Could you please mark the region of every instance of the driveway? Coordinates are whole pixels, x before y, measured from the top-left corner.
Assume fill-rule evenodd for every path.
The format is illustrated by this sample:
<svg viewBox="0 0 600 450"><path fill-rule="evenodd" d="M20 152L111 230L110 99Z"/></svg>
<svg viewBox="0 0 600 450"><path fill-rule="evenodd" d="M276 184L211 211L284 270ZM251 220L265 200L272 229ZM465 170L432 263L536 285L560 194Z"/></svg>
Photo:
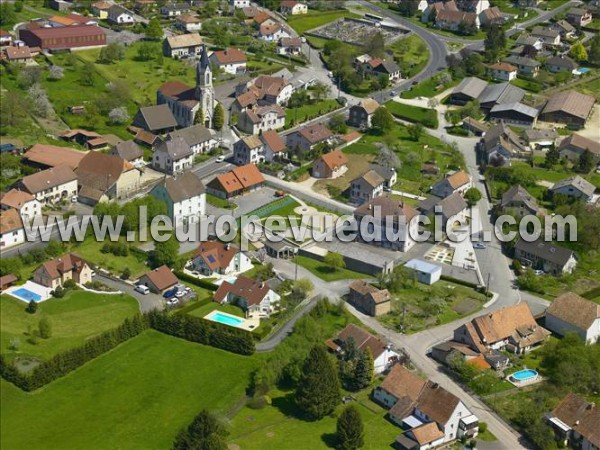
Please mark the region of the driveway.
<svg viewBox="0 0 600 450"><path fill-rule="evenodd" d="M164 310L164 302L162 297L158 294L150 293L145 295L141 294L134 290L133 286L124 281L109 278L101 274L97 274L95 279L114 289L121 291L135 298L138 302L140 308L140 312L144 313L155 309Z"/></svg>

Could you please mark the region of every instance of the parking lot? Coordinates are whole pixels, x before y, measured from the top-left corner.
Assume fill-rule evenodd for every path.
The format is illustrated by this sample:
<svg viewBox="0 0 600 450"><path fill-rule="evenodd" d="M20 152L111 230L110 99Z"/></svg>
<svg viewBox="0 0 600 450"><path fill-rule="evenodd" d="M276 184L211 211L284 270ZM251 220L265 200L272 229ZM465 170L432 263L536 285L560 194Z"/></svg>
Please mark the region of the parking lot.
<svg viewBox="0 0 600 450"><path fill-rule="evenodd" d="M276 200L275 193L275 189L268 187L264 187L233 199L232 200L238 207L232 212L236 218L245 215L270 203ZM224 209L215 207L207 203L207 215L231 214L231 210Z"/></svg>

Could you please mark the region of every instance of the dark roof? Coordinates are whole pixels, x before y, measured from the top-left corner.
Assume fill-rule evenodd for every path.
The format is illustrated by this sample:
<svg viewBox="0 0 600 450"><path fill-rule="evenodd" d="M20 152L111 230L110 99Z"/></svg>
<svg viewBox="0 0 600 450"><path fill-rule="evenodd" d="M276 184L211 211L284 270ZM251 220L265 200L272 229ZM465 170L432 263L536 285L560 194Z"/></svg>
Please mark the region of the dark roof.
<svg viewBox="0 0 600 450"><path fill-rule="evenodd" d="M160 130L170 128L174 128L178 125L176 120L167 104L160 104L162 105L157 105L139 108L139 113L142 117L147 127L148 131Z"/></svg>
<svg viewBox="0 0 600 450"><path fill-rule="evenodd" d="M220 302L222 301L230 294L245 300L248 306L257 305L263 300L270 290L269 286L264 281L257 281L241 275L232 283L225 281L220 285L214 296L215 301Z"/></svg>
<svg viewBox="0 0 600 450"><path fill-rule="evenodd" d="M503 112L517 113L535 120L539 113L540 112L536 109L519 102L513 102L511 103L507 103L497 104L490 110L490 114L492 115Z"/></svg>
<svg viewBox="0 0 600 450"><path fill-rule="evenodd" d="M198 145L211 140L214 139L213 132L201 124L197 124L186 128L174 131L168 134L168 138L172 140L176 138L183 138L186 143L190 146Z"/></svg>
<svg viewBox="0 0 600 450"><path fill-rule="evenodd" d="M385 351L386 345L382 341L365 330L353 324L350 324L345 327L337 336L334 340L339 343L344 342L351 338L354 340L357 349L362 350L369 348L371 351L373 358L376 359Z"/></svg>
<svg viewBox="0 0 600 450"><path fill-rule="evenodd" d="M557 182L549 189L552 191L559 189L566 186L571 186L590 197L594 194L596 188L593 184L578 175L573 177L571 177Z"/></svg>
<svg viewBox="0 0 600 450"><path fill-rule="evenodd" d="M491 84L486 87L479 97L480 104L492 103L499 104L505 103L520 102L525 95L525 91L507 82L503 83Z"/></svg>
<svg viewBox="0 0 600 450"><path fill-rule="evenodd" d="M600 142L595 141L575 133L570 136L564 139L560 144L558 148L561 150L565 148L575 148L583 151L587 149L592 153L600 156Z"/></svg>
<svg viewBox="0 0 600 450"><path fill-rule="evenodd" d="M560 111L585 120L590 114L595 102L595 98L591 96L582 94L575 91L571 90L556 93L550 97L542 112L543 114L556 112Z"/></svg>
<svg viewBox="0 0 600 450"><path fill-rule="evenodd" d="M57 27L45 28L38 28L30 29L27 31L41 39L56 38L71 38L89 36L105 35L106 33L102 27L93 25L82 25L80 26Z"/></svg>
<svg viewBox="0 0 600 450"><path fill-rule="evenodd" d="M539 207L535 198L531 196L527 190L520 185L514 185L507 191L503 195L501 201L501 206L505 207L513 202L521 202L525 204L529 209L535 211L539 210Z"/></svg>
<svg viewBox="0 0 600 450"><path fill-rule="evenodd" d="M162 186L168 194L172 201L176 203L201 195L205 192L204 186L200 178L191 171L187 171L175 178L171 177L163 179L158 186Z"/></svg>
<svg viewBox="0 0 600 450"><path fill-rule="evenodd" d="M572 250L539 240L531 242L520 239L515 245L515 249L531 254L538 258L560 265L564 266L574 254Z"/></svg>
<svg viewBox="0 0 600 450"><path fill-rule="evenodd" d="M462 80L460 84L453 89L452 95L461 94L473 98L478 98L482 93L488 84L487 82L478 78L474 77L469 77Z"/></svg>
<svg viewBox="0 0 600 450"><path fill-rule="evenodd" d="M164 152L168 154L172 160L176 161L189 156L193 154L193 151L184 139L180 137L175 138L167 141L162 142L155 147L155 152Z"/></svg>
<svg viewBox="0 0 600 450"><path fill-rule="evenodd" d="M534 59L522 56L510 56L506 58L505 57L504 61L510 64L517 66L535 67L539 67L541 64L537 61Z"/></svg>
<svg viewBox="0 0 600 450"><path fill-rule="evenodd" d="M381 196L364 203L354 210L354 215L359 217L366 216L372 216L377 208L380 208L381 217L384 218L387 216L402 217L406 217L407 222L409 221L418 214L416 210L397 199L389 197Z"/></svg>
<svg viewBox="0 0 600 450"><path fill-rule="evenodd" d="M419 209L420 209L427 213L433 211L434 211L435 206L440 206L443 217L448 218L461 212L467 208L468 206L462 195L456 192L443 199L435 196L432 196L419 203Z"/></svg>
<svg viewBox="0 0 600 450"><path fill-rule="evenodd" d="M575 70L578 66L576 62L568 56L564 55L558 56L558 55L553 57L546 60L546 66L555 66L564 68L570 70Z"/></svg>
<svg viewBox="0 0 600 450"><path fill-rule="evenodd" d="M143 151L133 140L129 140L118 143L111 151L111 154L118 156L127 161L132 161L142 157L143 155Z"/></svg>
<svg viewBox="0 0 600 450"><path fill-rule="evenodd" d="M596 447L600 447L600 410L594 403L590 403L573 393L569 393L552 412L553 415L570 428L575 430Z"/></svg>
<svg viewBox="0 0 600 450"><path fill-rule="evenodd" d="M572 292L567 292L557 297L550 305L546 312L547 315L551 315L562 320L564 322L577 327L582 330L588 330L598 318L600 320L600 305L584 298Z"/></svg>

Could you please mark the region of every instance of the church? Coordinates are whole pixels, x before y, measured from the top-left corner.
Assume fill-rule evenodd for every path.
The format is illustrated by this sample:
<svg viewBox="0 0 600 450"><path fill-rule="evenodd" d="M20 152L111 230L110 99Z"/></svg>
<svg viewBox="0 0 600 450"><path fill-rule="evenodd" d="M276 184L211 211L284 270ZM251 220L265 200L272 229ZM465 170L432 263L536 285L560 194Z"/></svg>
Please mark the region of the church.
<svg viewBox="0 0 600 450"><path fill-rule="evenodd" d="M196 87L191 87L179 81L167 81L157 90L157 105L167 104L171 110L177 122L179 127L185 128L191 126L196 122L202 124L207 127L211 127L213 113L216 102L215 100L211 68L206 47L203 46L200 60L196 67ZM196 116L200 110L204 114L203 120L195 120Z"/></svg>

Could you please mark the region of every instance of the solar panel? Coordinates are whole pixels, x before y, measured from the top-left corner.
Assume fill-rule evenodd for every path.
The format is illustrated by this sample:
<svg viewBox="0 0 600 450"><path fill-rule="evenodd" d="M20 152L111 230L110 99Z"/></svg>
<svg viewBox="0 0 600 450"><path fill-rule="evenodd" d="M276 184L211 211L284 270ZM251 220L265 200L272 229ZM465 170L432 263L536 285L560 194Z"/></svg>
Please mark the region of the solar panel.
<svg viewBox="0 0 600 450"><path fill-rule="evenodd" d="M210 263L215 263L216 260L215 259L212 255L209 255L207 258Z"/></svg>

